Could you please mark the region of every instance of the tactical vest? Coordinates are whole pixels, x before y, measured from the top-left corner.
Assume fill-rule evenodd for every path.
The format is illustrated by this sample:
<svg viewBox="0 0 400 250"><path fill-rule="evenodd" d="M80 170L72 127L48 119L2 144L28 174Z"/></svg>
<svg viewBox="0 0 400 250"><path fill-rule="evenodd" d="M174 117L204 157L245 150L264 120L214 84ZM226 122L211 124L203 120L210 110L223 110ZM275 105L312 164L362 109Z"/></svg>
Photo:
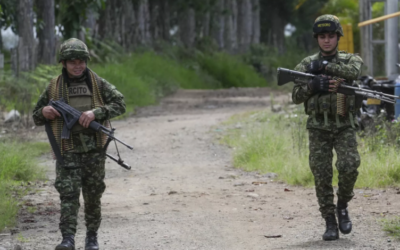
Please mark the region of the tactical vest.
<svg viewBox="0 0 400 250"><path fill-rule="evenodd" d="M342 102L338 103L338 96L343 94L329 93L316 93L308 99L305 103L305 110L306 114L312 117L314 125L318 125L316 117L319 116L324 116L324 125L328 127L328 119L332 119L336 120L336 126L339 127L341 126L338 111L338 104L340 110L344 110L346 116L348 116L352 127L355 128L355 113L358 108L356 105L355 95L343 95ZM343 52L338 52L336 57L332 59L331 63L344 62L342 63L347 64L353 55ZM311 60L319 60L319 53L311 56Z"/></svg>
<svg viewBox="0 0 400 250"><path fill-rule="evenodd" d="M70 86L68 87L69 99L69 105L82 112L87 111L92 109L92 94L86 83L87 82L81 82L79 83L70 83ZM90 130L91 129L86 129L81 125L78 122L73 126L72 131L75 132L86 130Z"/></svg>

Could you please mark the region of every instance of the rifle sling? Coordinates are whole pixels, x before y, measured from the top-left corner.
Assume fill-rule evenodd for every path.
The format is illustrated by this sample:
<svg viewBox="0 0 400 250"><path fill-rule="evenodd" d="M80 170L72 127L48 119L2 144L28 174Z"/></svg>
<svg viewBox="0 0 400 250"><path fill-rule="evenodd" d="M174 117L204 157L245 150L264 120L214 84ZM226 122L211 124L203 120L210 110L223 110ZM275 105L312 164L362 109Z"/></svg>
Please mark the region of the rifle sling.
<svg viewBox="0 0 400 250"><path fill-rule="evenodd" d="M64 164L63 157L62 157L60 149L56 141L56 139L54 135L51 127L50 122L45 122L45 128L50 144L58 162L61 164Z"/></svg>

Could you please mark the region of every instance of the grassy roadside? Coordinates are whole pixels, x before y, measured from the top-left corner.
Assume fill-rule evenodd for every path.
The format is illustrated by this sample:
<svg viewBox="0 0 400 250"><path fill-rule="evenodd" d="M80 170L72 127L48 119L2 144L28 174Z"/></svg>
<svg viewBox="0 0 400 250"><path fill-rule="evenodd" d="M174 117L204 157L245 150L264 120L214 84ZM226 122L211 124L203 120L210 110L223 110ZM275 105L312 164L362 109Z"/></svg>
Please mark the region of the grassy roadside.
<svg viewBox="0 0 400 250"><path fill-rule="evenodd" d="M275 114L269 111L253 112L234 116L222 125L224 133L222 139L223 143L233 148L233 158L234 166L249 171L257 171L261 173L273 172L278 175L278 179L292 185L298 185L310 187L314 185L314 180L308 165L308 134L305 128L306 117L301 109L290 114ZM400 187L400 157L397 146L387 142L389 130L383 127L373 138L365 136L358 138L358 148L362 159L358 179L356 183L356 188L377 188ZM396 238L400 240L400 218L389 218L382 222L383 229ZM333 185L337 186L338 181L336 168L334 167ZM399 135L392 141L398 141ZM397 129L395 124L391 130Z"/></svg>
<svg viewBox="0 0 400 250"><path fill-rule="evenodd" d="M224 124L227 130L223 138L222 142L234 148L234 162L235 166L249 171L274 172L279 175L279 179L293 185L312 186L314 185L313 179L308 166L308 134L305 128L306 117L300 110L290 115L275 114L267 111L243 114L232 117L229 121ZM383 144L380 144L372 149L371 141L367 138L358 138L358 147L362 160L360 168L360 173L356 184L356 188L383 188L387 187L400 186L400 156L398 153L398 148ZM337 172L335 172L334 179L334 185L337 185Z"/></svg>
<svg viewBox="0 0 400 250"><path fill-rule="evenodd" d="M6 228L9 228L15 225L17 216L19 209L19 200L29 188L25 185L28 182L43 179L45 178L44 169L40 168L36 162L36 158L40 155L50 150L48 143L28 142L19 142L8 140L0 140L0 153L1 157L0 166L0 231Z"/></svg>

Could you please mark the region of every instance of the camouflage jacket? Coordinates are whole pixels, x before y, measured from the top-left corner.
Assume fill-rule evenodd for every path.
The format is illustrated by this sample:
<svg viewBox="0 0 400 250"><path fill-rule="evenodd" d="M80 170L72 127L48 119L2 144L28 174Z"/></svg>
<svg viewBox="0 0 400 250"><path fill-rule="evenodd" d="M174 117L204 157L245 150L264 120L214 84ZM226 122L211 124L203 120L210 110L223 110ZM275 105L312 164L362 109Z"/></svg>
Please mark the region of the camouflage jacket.
<svg viewBox="0 0 400 250"><path fill-rule="evenodd" d="M314 60L326 60L330 63L326 66L325 74L342 78L344 78L348 84L352 84L359 77L363 63L362 59L357 55L341 51L338 51L334 57L324 57L320 52L308 57L304 58L295 68L296 71L307 72L307 66ZM349 111L349 114L343 117L341 116L337 117L330 115L328 118L328 126L324 121L323 115L317 115L313 117L309 116L307 123L307 129L313 128L331 131L347 128L353 123L357 126L357 122L354 118L354 114ZM316 95L322 96L325 95L330 95L332 100L336 100L336 93L318 93L312 94L307 85L295 83L292 93L292 99L295 104L299 104L304 103L305 108L309 99Z"/></svg>
<svg viewBox="0 0 400 250"><path fill-rule="evenodd" d="M101 97L104 103L104 106L96 108L92 110L95 116L95 120L101 123L105 121L121 115L125 112L126 105L125 104L123 95L111 84L102 78L98 77L98 83L100 91ZM77 138L72 138L74 142L74 152L78 153L82 153L96 149L96 137L95 133L85 133L82 135L76 135ZM38 101L33 111L33 117L34 123L38 126L45 125L46 119L41 112L43 108L48 105L49 101L49 84L44 91L40 96ZM83 144L87 144L83 146Z"/></svg>

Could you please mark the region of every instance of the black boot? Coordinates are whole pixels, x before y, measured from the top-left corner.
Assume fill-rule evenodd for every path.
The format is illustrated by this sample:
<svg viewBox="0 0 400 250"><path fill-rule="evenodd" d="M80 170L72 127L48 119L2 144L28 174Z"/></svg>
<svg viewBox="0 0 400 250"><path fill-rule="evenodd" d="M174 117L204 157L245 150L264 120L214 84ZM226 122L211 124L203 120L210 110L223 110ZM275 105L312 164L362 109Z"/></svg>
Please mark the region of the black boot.
<svg viewBox="0 0 400 250"><path fill-rule="evenodd" d="M75 246L74 235L70 234L65 234L64 236L63 234L63 239L61 243L60 244L56 246L55 250L75 250Z"/></svg>
<svg viewBox="0 0 400 250"><path fill-rule="evenodd" d="M98 233L89 231L87 234L85 241L85 250L99 250L99 248L97 240L97 234Z"/></svg>
<svg viewBox="0 0 400 250"><path fill-rule="evenodd" d="M347 203L342 203L338 202L336 210L339 224L339 228L340 232L344 234L348 234L351 232L352 228L352 223L349 217L348 211L347 208Z"/></svg>
<svg viewBox="0 0 400 250"><path fill-rule="evenodd" d="M326 224L326 230L324 234L323 235L323 240L327 241L334 240L338 239L339 237L338 229L335 215L334 214L330 214L325 218Z"/></svg>

